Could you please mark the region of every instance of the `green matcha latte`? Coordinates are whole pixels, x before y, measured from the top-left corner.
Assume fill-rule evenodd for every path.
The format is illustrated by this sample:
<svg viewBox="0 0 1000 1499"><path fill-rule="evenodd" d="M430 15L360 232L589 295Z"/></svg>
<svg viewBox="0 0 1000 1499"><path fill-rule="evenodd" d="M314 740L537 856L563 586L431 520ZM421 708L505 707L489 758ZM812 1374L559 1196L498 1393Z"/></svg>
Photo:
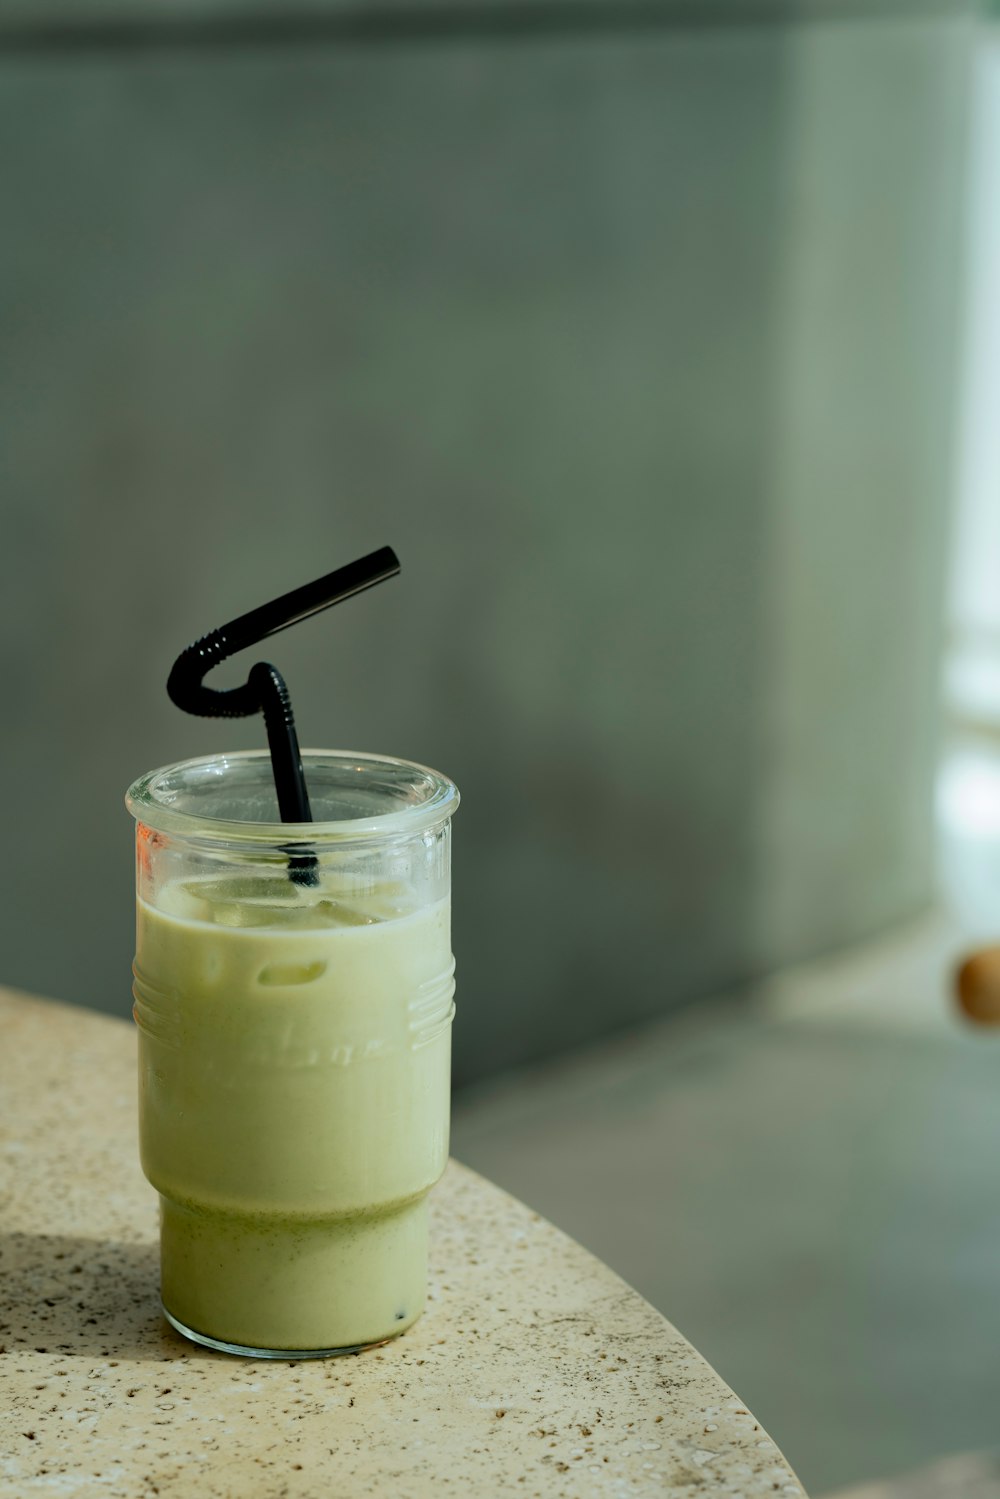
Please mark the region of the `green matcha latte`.
<svg viewBox="0 0 1000 1499"><path fill-rule="evenodd" d="M450 1041L454 986L450 941L449 828L458 795L446 779L406 762L314 752L303 756L317 821L300 828L266 821L270 807L267 756L233 756L169 767L137 782L128 799L138 825L135 1015L139 1030L140 1147L144 1172L161 1197L162 1304L173 1325L195 1339L235 1351L307 1355L359 1348L405 1331L425 1305L427 1193L445 1168L448 1145ZM289 878L287 848L306 837L318 869L310 885Z"/></svg>

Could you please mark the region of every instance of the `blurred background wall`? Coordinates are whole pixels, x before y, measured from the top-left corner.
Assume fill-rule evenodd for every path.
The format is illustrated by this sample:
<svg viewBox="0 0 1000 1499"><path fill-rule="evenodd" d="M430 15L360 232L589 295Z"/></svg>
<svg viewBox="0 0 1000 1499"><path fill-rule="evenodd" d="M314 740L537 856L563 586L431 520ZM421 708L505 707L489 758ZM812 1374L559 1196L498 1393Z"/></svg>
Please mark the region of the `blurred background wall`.
<svg viewBox="0 0 1000 1499"><path fill-rule="evenodd" d="M187 720L168 704L163 682L181 646L227 618L387 541L402 557L401 579L279 638L271 653L290 681L303 743L394 752L447 770L465 795L455 830L459 1082L589 1039L883 926L927 899L953 393L968 20L962 4L830 7L555 4L440 9L190 7L156 16L134 3L24 6L0 5L0 157L5 200L0 357L5 778L8 887L0 909L0 978L13 985L123 1014L130 1007L132 832L120 798L137 773L177 757L262 743L260 725Z"/></svg>

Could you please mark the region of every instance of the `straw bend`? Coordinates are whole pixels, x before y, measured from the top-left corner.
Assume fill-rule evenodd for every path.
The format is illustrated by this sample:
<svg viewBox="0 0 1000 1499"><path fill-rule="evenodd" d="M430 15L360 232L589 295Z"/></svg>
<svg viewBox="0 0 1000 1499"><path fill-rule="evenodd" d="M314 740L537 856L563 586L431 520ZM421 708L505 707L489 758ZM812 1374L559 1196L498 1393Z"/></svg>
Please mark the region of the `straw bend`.
<svg viewBox="0 0 1000 1499"><path fill-rule="evenodd" d="M243 685L227 689L207 688L203 679L216 665L269 636L400 572L400 565L392 548L385 547L230 621L187 647L177 658L168 676L167 691L173 703L184 711L200 716L234 718L263 713L273 768L280 817L283 822L310 822L312 817L288 689L279 670L269 662L256 662ZM299 883L315 883L315 856L290 849L290 875Z"/></svg>
<svg viewBox="0 0 1000 1499"><path fill-rule="evenodd" d="M187 647L175 661L167 681L168 694L177 707L198 716L221 717L244 717L267 709L259 694L260 687L272 697L265 678L259 676L255 689L252 672L247 683L231 689L216 689L205 686L203 678L218 664L269 636L399 573L399 560L391 547L384 547L230 621ZM288 717L287 690L282 682Z"/></svg>
<svg viewBox="0 0 1000 1499"><path fill-rule="evenodd" d="M239 644L229 642L225 626L203 637L185 649L175 662L168 677L167 692L174 704L182 710L198 716L219 717L238 717L251 716L261 710L262 704L250 680L235 688L217 689L206 686L203 679L212 669L242 648Z"/></svg>

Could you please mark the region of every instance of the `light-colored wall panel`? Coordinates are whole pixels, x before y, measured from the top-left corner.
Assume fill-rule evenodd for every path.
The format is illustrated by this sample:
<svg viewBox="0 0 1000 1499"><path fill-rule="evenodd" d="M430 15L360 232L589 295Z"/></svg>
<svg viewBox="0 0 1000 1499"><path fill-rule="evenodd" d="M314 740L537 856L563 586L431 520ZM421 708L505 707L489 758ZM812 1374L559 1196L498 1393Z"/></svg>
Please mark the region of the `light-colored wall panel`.
<svg viewBox="0 0 1000 1499"><path fill-rule="evenodd" d="M0 910L3 979L119 1012L129 1007L131 836L120 793L141 769L205 749L261 743L258 726L185 720L162 690L172 657L193 635L386 540L404 560L402 579L272 642L293 691L303 742L398 752L450 771L466 797L455 827L460 1076L475 1076L660 1011L910 909L926 897L939 537L944 512L954 254L947 233L930 254L915 239L952 209L962 140L957 21L883 25L873 50L862 22L811 32L779 25L365 44L0 50L0 146L5 194L2 378L6 725L10 891ZM891 441L857 442L884 394ZM904 567L885 567L902 516L913 525Z"/></svg>

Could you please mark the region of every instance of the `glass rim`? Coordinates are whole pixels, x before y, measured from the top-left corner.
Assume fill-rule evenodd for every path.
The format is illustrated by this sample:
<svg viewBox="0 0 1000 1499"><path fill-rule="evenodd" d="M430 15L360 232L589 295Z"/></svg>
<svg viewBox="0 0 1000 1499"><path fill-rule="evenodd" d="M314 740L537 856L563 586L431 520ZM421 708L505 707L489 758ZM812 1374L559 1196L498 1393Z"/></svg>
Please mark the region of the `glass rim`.
<svg viewBox="0 0 1000 1499"><path fill-rule="evenodd" d="M402 838L440 826L449 820L459 805L460 797L456 784L441 773L418 762L367 752L321 749L302 749L301 756L306 772L323 764L351 765L358 769L388 768L416 772L427 782L427 794L418 801L389 812L338 820L302 823L249 821L230 819L174 807L166 793L166 781L184 772L239 763L256 762L271 768L269 751L254 749L202 755L160 766L134 780L125 794L125 805L136 821L156 832L179 835L191 841L214 846L251 846L279 848L290 843L307 842L315 847Z"/></svg>

